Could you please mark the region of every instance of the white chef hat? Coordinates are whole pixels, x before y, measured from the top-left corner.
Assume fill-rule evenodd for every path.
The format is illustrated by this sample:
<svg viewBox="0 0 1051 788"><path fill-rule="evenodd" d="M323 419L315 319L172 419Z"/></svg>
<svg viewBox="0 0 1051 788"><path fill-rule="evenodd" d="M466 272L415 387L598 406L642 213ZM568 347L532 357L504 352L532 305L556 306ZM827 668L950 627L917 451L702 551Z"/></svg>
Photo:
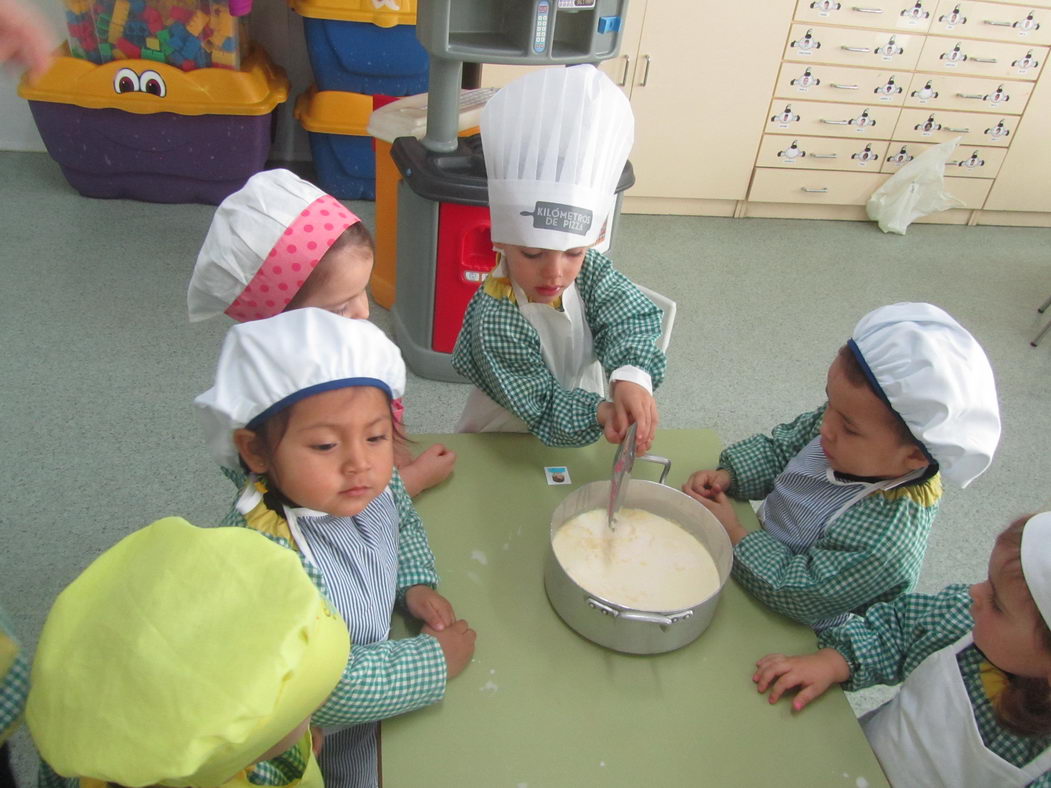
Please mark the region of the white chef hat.
<svg viewBox="0 0 1051 788"><path fill-rule="evenodd" d="M634 136L634 119L628 99L605 74L588 64L540 69L517 79L498 91L482 110L480 129L487 174L492 238L493 242L560 250L592 245L600 239Z"/></svg>
<svg viewBox="0 0 1051 788"><path fill-rule="evenodd" d="M990 464L1000 436L1000 420L996 388L992 369L982 348L972 335L943 310L929 303L899 303L879 308L864 316L856 325L849 345L874 388L903 420L912 434L939 466L945 478L964 487L984 472Z"/></svg>
<svg viewBox="0 0 1051 788"><path fill-rule="evenodd" d="M345 318L319 308L302 308L279 314L267 319L237 324L227 332L219 358L214 386L193 400L210 449L219 464L237 469L239 455L233 441L233 430L241 428L254 429L268 418L308 396L339 388L369 386L381 389L392 399L400 398L404 391L406 371L400 352L379 328L365 320Z"/></svg>
<svg viewBox="0 0 1051 788"><path fill-rule="evenodd" d="M268 317L282 311L338 237L360 219L331 196L285 169L261 171L252 176L243 188L226 198L217 209L197 259L187 294L187 303L190 321L199 321L224 313L240 322Z"/></svg>
<svg viewBox="0 0 1051 788"><path fill-rule="evenodd" d="M1051 512L1045 512L1034 515L1026 523L1022 534L1021 551L1021 561L1024 578L1032 596L1046 624L1051 628Z"/></svg>

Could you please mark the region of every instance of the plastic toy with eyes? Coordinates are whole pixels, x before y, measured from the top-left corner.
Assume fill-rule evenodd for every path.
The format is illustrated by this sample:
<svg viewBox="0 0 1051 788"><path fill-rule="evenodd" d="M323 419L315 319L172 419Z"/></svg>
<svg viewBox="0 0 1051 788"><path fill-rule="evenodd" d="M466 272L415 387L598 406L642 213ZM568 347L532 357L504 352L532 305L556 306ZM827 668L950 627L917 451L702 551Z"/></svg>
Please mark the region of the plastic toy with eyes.
<svg viewBox="0 0 1051 788"><path fill-rule="evenodd" d="M943 15L939 18L939 22L947 25L966 24L968 18L962 14L960 10L960 6L956 5L951 13Z"/></svg>
<svg viewBox="0 0 1051 788"><path fill-rule="evenodd" d="M986 129L984 133L994 139L1000 139L1005 138L1010 135L1010 130L1004 126L1005 121L1001 119L996 126Z"/></svg>
<svg viewBox="0 0 1051 788"><path fill-rule="evenodd" d="M932 113L925 122L915 125L914 130L920 131L928 133L935 131L939 131L942 127L942 124L936 122L933 114Z"/></svg>
<svg viewBox="0 0 1051 788"><path fill-rule="evenodd" d="M791 80L790 85L802 88L808 88L812 86L816 86L822 83L820 79L812 75L811 69L807 68L801 76Z"/></svg>
<svg viewBox="0 0 1051 788"><path fill-rule="evenodd" d="M165 80L157 71L150 69L137 73L129 67L121 67L114 76L114 91L119 94L138 92L142 92L162 98L167 95L167 88Z"/></svg>
<svg viewBox="0 0 1051 788"><path fill-rule="evenodd" d="M984 96L983 100L992 103L1004 103L1010 100L1010 96L1004 90L1003 84L1001 85L992 93Z"/></svg>
<svg viewBox="0 0 1051 788"><path fill-rule="evenodd" d="M771 121L784 124L792 122L797 122L800 120L800 116L791 111L791 105L786 105L784 111L771 117Z"/></svg>
<svg viewBox="0 0 1051 788"><path fill-rule="evenodd" d="M896 38L893 34L886 44L876 48L875 53L886 57L890 57L903 54L904 50L903 47L897 45Z"/></svg>
<svg viewBox="0 0 1051 788"><path fill-rule="evenodd" d="M1024 57L1012 62L1012 67L1022 69L1034 68L1039 66L1039 61L1033 57L1033 51L1030 49Z"/></svg>
<svg viewBox="0 0 1051 788"><path fill-rule="evenodd" d="M940 59L952 62L963 62L967 60L967 55L961 51L961 45L958 41L953 49L940 55Z"/></svg>
<svg viewBox="0 0 1051 788"><path fill-rule="evenodd" d="M912 160L914 157L907 152L906 146L902 146L898 153L887 157L887 161L896 165L904 164Z"/></svg>
<svg viewBox="0 0 1051 788"><path fill-rule="evenodd" d="M867 144L863 150L852 154L851 158L858 161L863 162L875 161L879 159L879 155L871 150L871 144Z"/></svg>
<svg viewBox="0 0 1051 788"><path fill-rule="evenodd" d="M903 89L899 86L896 85L894 77L893 76L888 79L886 84L876 87L873 92L882 96L893 96L901 93Z"/></svg>
<svg viewBox="0 0 1051 788"><path fill-rule="evenodd" d="M922 88L911 92L910 96L924 101L938 97L939 92L933 89L931 80L928 80Z"/></svg>
<svg viewBox="0 0 1051 788"><path fill-rule="evenodd" d="M900 16L916 20L921 20L929 18L930 14L922 8L922 2L918 0L915 4L913 8L909 9L908 8L901 11Z"/></svg>
<svg viewBox="0 0 1051 788"><path fill-rule="evenodd" d="M833 0L813 0L815 1L810 3L810 8L821 11L830 11L839 10L842 6L840 2L836 2Z"/></svg>
<svg viewBox="0 0 1051 788"><path fill-rule="evenodd" d="M813 38L813 29L808 29L802 38L791 42L790 46L802 52L807 52L821 48L821 43Z"/></svg>
<svg viewBox="0 0 1051 788"><path fill-rule="evenodd" d="M956 166L972 169L981 167L985 164L984 159L979 158L979 151L974 151L969 158L956 162Z"/></svg>
<svg viewBox="0 0 1051 788"><path fill-rule="evenodd" d="M806 152L798 147L798 141L794 139L789 148L782 150L777 153L778 157L790 162L800 159L806 156Z"/></svg>
<svg viewBox="0 0 1051 788"><path fill-rule="evenodd" d="M867 108L861 113L862 114L850 120L850 125L859 128L871 127L876 125L876 120L869 117Z"/></svg>
<svg viewBox="0 0 1051 788"><path fill-rule="evenodd" d="M1014 23L1013 27L1022 31L1035 31L1040 28L1040 24L1035 21L1033 13L1031 11L1025 18Z"/></svg>

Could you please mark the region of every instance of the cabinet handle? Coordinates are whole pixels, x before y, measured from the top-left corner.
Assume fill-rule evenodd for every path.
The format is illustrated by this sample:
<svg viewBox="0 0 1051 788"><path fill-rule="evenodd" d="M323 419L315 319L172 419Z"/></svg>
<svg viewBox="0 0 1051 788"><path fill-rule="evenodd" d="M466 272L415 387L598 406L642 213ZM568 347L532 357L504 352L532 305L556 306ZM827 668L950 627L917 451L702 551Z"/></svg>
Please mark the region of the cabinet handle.
<svg viewBox="0 0 1051 788"><path fill-rule="evenodd" d="M967 99L973 99L984 100L984 94L967 94L958 92L956 95L957 97Z"/></svg>
<svg viewBox="0 0 1051 788"><path fill-rule="evenodd" d="M868 53L872 52L872 48L862 47L854 47L843 45L841 45L841 49L847 51L851 52L864 53Z"/></svg>
<svg viewBox="0 0 1051 788"><path fill-rule="evenodd" d="M1008 21L999 21L987 19L983 21L983 24L995 26L1013 27L1015 23Z"/></svg>
<svg viewBox="0 0 1051 788"><path fill-rule="evenodd" d="M644 70L639 86L644 87L647 85L648 77L651 62L651 58L648 54L643 56L644 64Z"/></svg>
<svg viewBox="0 0 1051 788"><path fill-rule="evenodd" d="M808 193L826 193L829 191L828 187L813 188L802 186L801 190Z"/></svg>
<svg viewBox="0 0 1051 788"><path fill-rule="evenodd" d="M969 59L975 62L986 63L996 63L999 61L995 58L983 58L972 56Z"/></svg>
<svg viewBox="0 0 1051 788"><path fill-rule="evenodd" d="M849 120L828 120L823 118L818 121L821 123L831 125L848 125L852 122Z"/></svg>
<svg viewBox="0 0 1051 788"><path fill-rule="evenodd" d="M624 62L624 67L621 79L617 82L617 86L624 87L627 85L628 76L630 69L631 58L627 55L623 55L622 58Z"/></svg>
<svg viewBox="0 0 1051 788"><path fill-rule="evenodd" d="M838 154L834 153L826 154L812 153L814 154L810 154L811 158L820 159L834 159L838 158Z"/></svg>
<svg viewBox="0 0 1051 788"><path fill-rule="evenodd" d="M863 7L853 6L853 11L861 13L880 14L884 13L884 9L880 8L869 8Z"/></svg>
<svg viewBox="0 0 1051 788"><path fill-rule="evenodd" d="M965 134L970 133L970 128L958 128L946 126L942 125L942 130L951 132Z"/></svg>
<svg viewBox="0 0 1051 788"><path fill-rule="evenodd" d="M835 83L829 83L832 88L848 90L856 90L860 87L856 84L851 85Z"/></svg>

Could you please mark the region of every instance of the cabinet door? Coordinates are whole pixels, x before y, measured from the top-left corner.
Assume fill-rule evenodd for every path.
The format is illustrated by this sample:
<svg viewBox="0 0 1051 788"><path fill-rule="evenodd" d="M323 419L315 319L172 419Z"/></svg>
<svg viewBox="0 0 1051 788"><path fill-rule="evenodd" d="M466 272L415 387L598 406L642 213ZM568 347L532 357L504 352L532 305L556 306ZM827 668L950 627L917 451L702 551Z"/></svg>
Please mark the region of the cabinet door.
<svg viewBox="0 0 1051 788"><path fill-rule="evenodd" d="M634 69L631 99L636 119L636 141L631 155L637 183L626 195L633 197L744 200L764 124L762 120L773 91L781 48L786 37L795 0L764 0L762 22L740 4L711 0L656 0L647 3L638 56ZM685 33L696 34L691 43L685 43Z"/></svg>

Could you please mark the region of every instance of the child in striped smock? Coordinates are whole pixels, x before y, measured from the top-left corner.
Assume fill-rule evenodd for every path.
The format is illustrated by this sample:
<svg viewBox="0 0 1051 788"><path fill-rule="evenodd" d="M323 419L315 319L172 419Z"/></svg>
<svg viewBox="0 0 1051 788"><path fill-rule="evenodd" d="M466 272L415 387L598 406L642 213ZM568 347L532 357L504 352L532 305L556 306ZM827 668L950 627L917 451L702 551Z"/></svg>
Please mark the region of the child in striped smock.
<svg viewBox="0 0 1051 788"><path fill-rule="evenodd" d="M213 387L195 400L212 453L223 467L241 467L250 476L225 524L253 528L297 551L308 571L321 578L333 604L349 625L353 650L345 673L327 703L312 718L327 731L319 761L326 784L343 788L370 788L378 784L376 721L438 702L443 697L447 680L465 669L473 652L475 633L455 615L451 604L434 589L439 581L424 529L394 465L391 402L402 394L406 373L399 351L379 329L366 321L346 319L321 309L304 308L232 327L224 342ZM423 622L422 635L402 640L387 639L395 603Z"/></svg>
<svg viewBox="0 0 1051 788"><path fill-rule="evenodd" d="M820 630L844 621L849 612L861 613L874 602L889 600L915 587L942 491L942 477L964 487L989 466L1001 432L993 372L979 343L942 309L925 303L900 303L876 309L860 321L828 370L825 405L774 428L771 436L757 435L728 447L720 456L718 469L695 471L682 489L717 515L734 545L734 577L749 592L776 611ZM735 516L730 499L764 501L757 513L763 528L748 533Z"/></svg>
<svg viewBox="0 0 1051 788"><path fill-rule="evenodd" d="M899 788L920 786L1049 788L1051 780L1051 511L1016 521L998 537L990 559L987 580L974 586L952 585L933 595L910 594L870 607L863 618L851 616L847 624L819 633L819 652L794 658L775 653L760 660L753 678L760 693L769 690L771 704L791 688L799 688L792 705L799 711L836 681L849 691L879 684L902 684L898 695L861 719L862 727L891 784Z"/></svg>

